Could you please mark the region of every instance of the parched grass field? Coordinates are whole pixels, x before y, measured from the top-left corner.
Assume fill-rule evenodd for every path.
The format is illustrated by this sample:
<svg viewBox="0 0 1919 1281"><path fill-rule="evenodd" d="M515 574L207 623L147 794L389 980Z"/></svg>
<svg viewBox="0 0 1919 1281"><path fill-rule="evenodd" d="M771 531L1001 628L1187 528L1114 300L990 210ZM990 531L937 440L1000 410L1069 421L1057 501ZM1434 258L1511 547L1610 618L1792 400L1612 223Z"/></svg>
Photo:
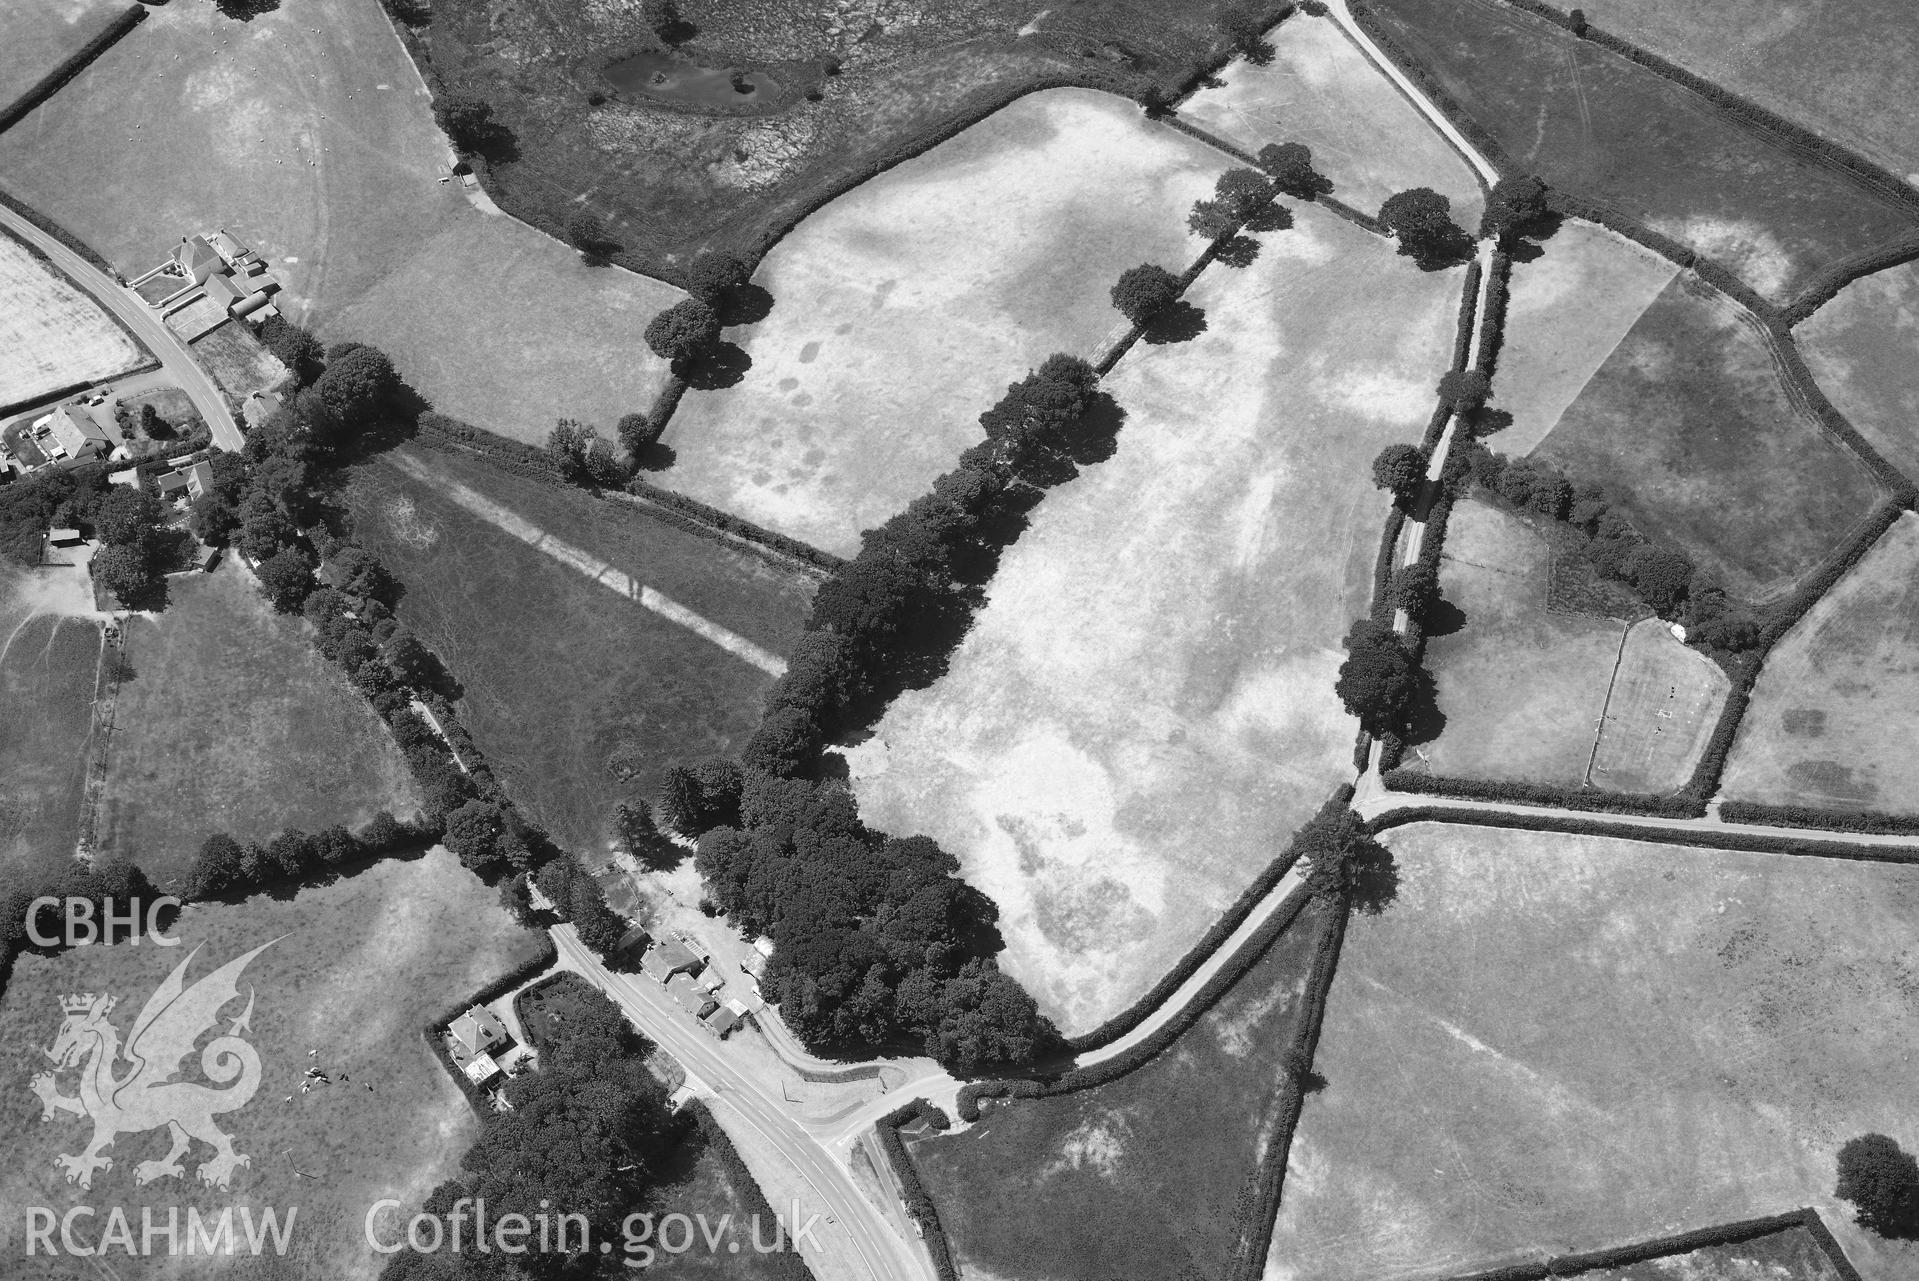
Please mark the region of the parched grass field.
<svg viewBox="0 0 1919 1281"><path fill-rule="evenodd" d="M1713 730L1730 689L1730 678L1710 659L1676 639L1665 621L1649 617L1629 628L1607 699L1591 776L1592 785L1606 790L1665 794L1678 790L1689 780Z"/></svg>
<svg viewBox="0 0 1919 1281"><path fill-rule="evenodd" d="M1455 221L1474 229L1484 205L1474 171L1331 21L1291 20L1270 35L1276 56L1264 67L1237 59L1218 75L1224 87L1201 89L1180 105L1179 115L1255 154L1268 143L1303 142L1312 149L1315 167L1334 183L1334 197L1364 212L1375 212L1388 196L1412 186L1428 186L1451 199Z"/></svg>
<svg viewBox="0 0 1919 1281"><path fill-rule="evenodd" d="M1451 349L1461 272L1421 273L1382 241L1308 205L1294 230L1268 236L1259 260L1244 271L1210 268L1187 296L1209 323L1191 343L1136 346L1105 384L1127 416L1113 456L1047 495L989 587L989 602L938 684L897 699L871 739L851 754L857 795L866 821L890 833L926 832L959 857L967 878L997 902L1008 947L1001 961L1069 1033L1092 1026L1143 993L1192 943L1350 772L1355 723L1331 693L1348 624L1368 610L1384 500L1370 482L1370 461L1387 442L1418 440Z"/></svg>
<svg viewBox="0 0 1919 1281"><path fill-rule="evenodd" d="M1492 447L1512 457L1526 454L1539 444L1677 273L1677 267L1622 236L1591 223L1569 220L1542 246L1543 254L1532 262L1515 264L1510 278L1509 301L1494 380L1493 407L1512 415L1513 422L1491 439Z"/></svg>
<svg viewBox="0 0 1919 1281"><path fill-rule="evenodd" d="M1762 802L1919 812L1919 780L1911 767L1911 746L1919 729L1919 519L1908 513L1769 653L1728 763L1722 791L1731 798Z"/></svg>
<svg viewBox="0 0 1919 1281"><path fill-rule="evenodd" d="M556 837L578 848L601 849L616 802L652 794L665 767L713 752L737 750L759 722L770 674L581 572L566 558L576 550L610 564L715 624L777 654L799 636L813 583L581 490L513 476L475 458L409 448L356 470L348 493L357 535L407 587L397 613L441 657L464 688L458 713L516 801ZM481 495L548 536L539 549L460 504L448 481ZM614 774L616 752L627 764Z"/></svg>
<svg viewBox="0 0 1919 1281"><path fill-rule="evenodd" d="M8 37L0 49L0 105L10 103L105 27L125 5L116 0L7 0L0 4L0 27Z"/></svg>
<svg viewBox="0 0 1919 1281"><path fill-rule="evenodd" d="M1761 601L1782 595L1864 521L1879 495L1871 473L1790 402L1758 325L1740 308L1688 277L1679 277L1648 308L1535 451L1575 478L1611 486L1643 530L1666 537L1719 573L1731 592Z"/></svg>
<svg viewBox="0 0 1919 1281"><path fill-rule="evenodd" d="M1919 29L1905 0L1807 0L1783 7L1766 0L1697 0L1682 11L1656 0L1591 0L1584 8L1590 21L1863 154L1914 181L1919 181Z"/></svg>
<svg viewBox="0 0 1919 1281"><path fill-rule="evenodd" d="M124 1279L287 1276L371 1279L387 1261L364 1243L363 1221L374 1201L390 1196L411 1207L456 1169L478 1126L461 1094L424 1045L419 1029L453 1002L535 954L539 936L516 927L487 889L442 848L418 858L385 861L329 886L305 889L290 901L259 895L238 904L189 907L172 932L184 947L126 946L80 948L52 960L26 954L17 961L0 1007L0 1075L14 1087L0 1093L0 1125L10 1158L0 1176L0 1209L13 1226L25 1223L25 1207L123 1206L138 1238L143 1206L163 1225L169 1208L276 1207L282 1219L297 1206L288 1256L277 1274L243 1254L215 1262L202 1257L155 1258L124 1258L115 1247L105 1261ZM200 1186L193 1169L210 1151L198 1144L186 1159L187 1177L136 1186L133 1166L167 1151L165 1131L122 1134L109 1152L115 1163L86 1190L65 1183L52 1157L81 1150L90 1129L70 1115L42 1125L40 1103L26 1087L61 1024L60 995L84 991L112 993L120 1002L109 1018L124 1038L149 994L197 946L187 982L269 942L240 978L241 998L224 1011L222 1031L254 993L250 1040L262 1061L258 1090L246 1106L217 1119L252 1164L235 1171L229 1192ZM16 1243L8 1276L63 1279L74 1275L72 1258L28 1259ZM351 1079L302 1094L301 1075L315 1064ZM198 1074L198 1056L188 1059L187 1080Z"/></svg>
<svg viewBox="0 0 1919 1281"><path fill-rule="evenodd" d="M1459 502L1450 518L1441 566L1442 597L1465 616L1457 631L1428 636L1424 662L1435 679L1444 728L1436 740L1410 750L1403 763L1445 776L1577 785L1586 783L1594 742L1627 626L1621 619L1548 609L1552 548L1519 517L1477 500Z"/></svg>
<svg viewBox="0 0 1919 1281"><path fill-rule="evenodd" d="M1605 200L1726 265L1759 293L1777 302L1791 299L1819 270L1907 232L1916 225L1913 210L1751 127L1663 77L1540 18L1489 0L1382 0L1377 7L1402 43L1503 146L1521 170L1535 172L1552 186Z"/></svg>
<svg viewBox="0 0 1919 1281"><path fill-rule="evenodd" d="M1883 456L1909 478L1919 477L1919 363L1913 356L1919 345L1919 261L1861 278L1848 286L1794 330L1795 340L1822 391Z"/></svg>
<svg viewBox="0 0 1919 1281"><path fill-rule="evenodd" d="M140 865L158 885L178 887L202 841L217 830L244 839L264 839L292 826L311 832L338 823L356 829L383 808L404 819L418 811L420 798L386 727L339 670L313 651L304 622L274 614L236 558L228 555L214 572L170 578L168 608L161 614L132 616L126 626L126 657L133 674L120 684L96 835L98 845Z"/></svg>
<svg viewBox="0 0 1919 1281"><path fill-rule="evenodd" d="M1149 1259L1152 1277L1228 1276L1250 1226L1238 1221L1271 1150L1280 1099L1290 1077L1281 1057L1296 1035L1314 950L1333 922L1332 912L1312 902L1247 974L1167 1050L1127 1075L1104 1086L1049 1098L990 1105L980 1122L958 1134L923 1136L908 1147L965 1276L1014 1281L1098 1281L1138 1274Z"/></svg>
<svg viewBox="0 0 1919 1281"><path fill-rule="evenodd" d="M0 406L23 403L79 382L99 380L137 367L147 361L147 354L86 296L16 240L0 234Z"/></svg>
<svg viewBox="0 0 1919 1281"><path fill-rule="evenodd" d="M1456 1276L1512 1262L1609 1246L1812 1205L1868 1281L1900 1281L1919 1270L1919 1247L1862 1232L1833 1194L1837 1148L1865 1131L1916 1141L1908 1100L1919 1081L1909 1050L1919 1024L1911 987L1919 959L1919 869L1446 825L1414 825L1388 835L1400 873L1397 900L1380 915L1350 922L1314 1065L1329 1085L1306 1101L1291 1157L1267 1275L1287 1281L1379 1281Z"/></svg>
<svg viewBox="0 0 1919 1281"><path fill-rule="evenodd" d="M90 613L93 606L82 570L28 570L0 561L0 879L30 876L56 870L72 860L78 838L92 730L92 710L102 642L101 624L94 618L74 615Z"/></svg>
<svg viewBox="0 0 1919 1281"><path fill-rule="evenodd" d="M776 299L767 319L729 334L753 361L742 382L727 390L687 393L664 439L678 457L661 482L837 553L857 551L860 530L878 525L919 494L982 434L977 419L1013 382L1057 350L1092 357L1125 323L1110 303L1110 290L1123 270L1149 260L1181 272L1205 246L1185 229L1186 212L1232 161L1185 135L1145 120L1134 105L1090 91L1061 89L1026 97L942 145L838 198L774 248L756 278Z"/></svg>

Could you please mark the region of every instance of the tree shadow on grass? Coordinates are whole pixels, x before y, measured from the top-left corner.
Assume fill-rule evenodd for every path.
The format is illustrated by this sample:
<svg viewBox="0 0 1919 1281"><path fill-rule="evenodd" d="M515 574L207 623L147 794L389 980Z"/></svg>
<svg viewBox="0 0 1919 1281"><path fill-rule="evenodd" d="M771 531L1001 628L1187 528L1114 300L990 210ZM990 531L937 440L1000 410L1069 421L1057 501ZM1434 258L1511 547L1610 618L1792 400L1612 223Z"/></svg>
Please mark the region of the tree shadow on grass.
<svg viewBox="0 0 1919 1281"><path fill-rule="evenodd" d="M1374 841L1368 841L1365 847L1351 853L1348 874L1348 900L1355 911L1365 915L1379 915L1396 899L1400 880L1396 862L1390 849Z"/></svg>
<svg viewBox="0 0 1919 1281"><path fill-rule="evenodd" d="M677 459L676 451L661 441L656 440L641 447L632 453L632 463L637 470L652 471L664 471L673 466Z"/></svg>
<svg viewBox="0 0 1919 1281"><path fill-rule="evenodd" d="M1427 240L1401 243L1401 253L1411 258L1419 269L1426 272L1443 271L1462 265L1474 256L1476 245L1472 237L1462 229L1454 228L1446 234Z"/></svg>
<svg viewBox="0 0 1919 1281"><path fill-rule="evenodd" d="M1459 607L1440 596L1424 612L1422 620L1424 635L1429 639L1457 634L1464 626L1468 618Z"/></svg>
<svg viewBox="0 0 1919 1281"><path fill-rule="evenodd" d="M736 344L721 339L709 352L686 362L679 371L691 388L698 390L718 390L734 386L743 380L753 363L749 354Z"/></svg>
<svg viewBox="0 0 1919 1281"><path fill-rule="evenodd" d="M1437 704L1436 684L1430 672L1419 668L1405 712L1405 740L1408 745L1420 745L1434 741L1442 734L1448 720Z"/></svg>
<svg viewBox="0 0 1919 1281"><path fill-rule="evenodd" d="M1111 395L1101 390L1091 397L1086 410L1081 417L1062 431L1059 451L1079 466L1088 466L1111 459L1117 449L1117 437L1125 422L1126 412Z"/></svg>
<svg viewBox="0 0 1919 1281"><path fill-rule="evenodd" d="M1207 323L1204 311L1188 302L1180 300L1170 305L1144 327L1141 338L1150 345L1166 345L1190 341L1206 331Z"/></svg>
<svg viewBox="0 0 1919 1281"><path fill-rule="evenodd" d="M760 285L748 282L726 290L718 300L716 308L721 324L728 327L758 323L771 313L775 301L770 292Z"/></svg>
<svg viewBox="0 0 1919 1281"><path fill-rule="evenodd" d="M1514 263L1529 263L1537 260L1545 254L1544 242L1553 238L1565 223L1564 215L1550 211L1540 217L1533 220L1509 238L1507 252Z"/></svg>

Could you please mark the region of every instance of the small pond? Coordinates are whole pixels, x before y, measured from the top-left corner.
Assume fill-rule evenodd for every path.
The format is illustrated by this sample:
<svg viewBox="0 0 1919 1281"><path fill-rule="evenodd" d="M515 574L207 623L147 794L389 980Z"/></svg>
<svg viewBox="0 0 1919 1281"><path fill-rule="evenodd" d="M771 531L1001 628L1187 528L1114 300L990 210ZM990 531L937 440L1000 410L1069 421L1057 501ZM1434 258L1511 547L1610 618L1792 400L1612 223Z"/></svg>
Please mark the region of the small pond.
<svg viewBox="0 0 1919 1281"><path fill-rule="evenodd" d="M767 74L722 67L708 67L652 51L629 55L603 67L604 77L619 91L671 102L727 108L773 104L780 96L781 86Z"/></svg>

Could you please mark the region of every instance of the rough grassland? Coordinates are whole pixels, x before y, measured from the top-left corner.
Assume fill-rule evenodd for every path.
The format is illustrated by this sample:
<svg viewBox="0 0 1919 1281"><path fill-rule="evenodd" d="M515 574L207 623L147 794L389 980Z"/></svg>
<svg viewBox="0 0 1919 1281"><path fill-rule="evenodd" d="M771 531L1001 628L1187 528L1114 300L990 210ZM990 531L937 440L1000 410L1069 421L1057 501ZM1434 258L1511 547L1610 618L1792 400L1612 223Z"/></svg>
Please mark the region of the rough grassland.
<svg viewBox="0 0 1919 1281"><path fill-rule="evenodd" d="M1575 477L1613 487L1643 529L1675 541L1741 596L1769 599L1785 592L1860 524L1876 502L1876 485L1863 466L1790 403L1758 326L1744 311L1685 276L1673 282L1630 331L1535 452Z"/></svg>
<svg viewBox="0 0 1919 1281"><path fill-rule="evenodd" d="M49 599L50 571L25 571L10 564L0 564L0 877L9 878L56 869L72 858L79 830L101 640L100 624L90 619L66 616L71 606L82 602Z"/></svg>
<svg viewBox="0 0 1919 1281"><path fill-rule="evenodd" d="M1449 523L1440 572L1443 598L1465 615L1459 630L1428 637L1424 662L1435 678L1444 728L1436 740L1407 754L1407 765L1425 761L1434 773L1449 776L1580 785L1586 781L1594 739L1625 629L1617 619L1547 609L1552 553L1547 543L1518 517L1470 499L1457 505Z"/></svg>
<svg viewBox="0 0 1919 1281"><path fill-rule="evenodd" d="M1817 271L1909 231L1915 223L1910 211L1827 166L1742 125L1698 95L1549 22L1487 0L1382 0L1379 7L1408 48L1503 146L1519 169L1534 171L1554 187L1605 200L1726 265L1762 295L1779 302L1792 298Z"/></svg>
<svg viewBox="0 0 1919 1281"><path fill-rule="evenodd" d="M1919 361L1913 357L1919 346L1919 261L1862 278L1847 287L1794 331L1796 341L1822 390L1868 440L1909 478L1919 477Z"/></svg>
<svg viewBox="0 0 1919 1281"><path fill-rule="evenodd" d="M98 380L137 367L148 358L92 301L11 237L0 234L0 405L20 404L82 381Z"/></svg>
<svg viewBox="0 0 1919 1281"><path fill-rule="evenodd" d="M253 393L272 390L286 380L289 371L263 344L243 321L229 320L191 343L196 358L211 374L229 396L242 400Z"/></svg>
<svg viewBox="0 0 1919 1281"><path fill-rule="evenodd" d="M1270 1150L1280 1093L1289 1078L1280 1058L1296 1033L1314 948L1331 924L1331 915L1313 903L1215 1007L1160 1056L1108 1085L1061 1096L992 1106L979 1123L956 1135L922 1137L908 1147L966 1276L1015 1281L1098 1281L1136 1274L1148 1258L1155 1277L1226 1276L1241 1240L1236 1216Z"/></svg>
<svg viewBox="0 0 1919 1281"><path fill-rule="evenodd" d="M17 962L0 1009L0 1076L14 1086L0 1093L0 1125L10 1158L0 1176L0 1208L11 1225L24 1224L25 1207L124 1206L138 1242L143 1206L164 1226L169 1207L214 1213L227 1206L298 1208L287 1257L271 1275L244 1253L214 1263L202 1256L168 1258L161 1238L154 1258L126 1258L116 1246L105 1259L122 1279L286 1276L372 1279L386 1260L366 1247L362 1224L370 1205L385 1197L416 1207L436 1184L453 1175L477 1128L467 1103L418 1036L420 1027L455 1001L535 954L538 937L515 926L485 887L439 847L421 858L380 863L334 885L303 890L291 901L261 895L239 904L188 908L173 933L185 946L81 948L54 959L24 956ZM115 1163L87 1191L65 1183L52 1157L80 1151L89 1129L67 1114L43 1126L40 1103L26 1087L60 1026L59 995L85 991L113 993L120 1001L109 1019L125 1037L150 992L197 946L188 982L269 941L240 978L240 995L219 1023L223 1031L255 993L250 1036L262 1064L258 1090L246 1107L217 1118L252 1164L235 1171L230 1192L201 1187L193 1171L211 1150L198 1144L185 1159L187 1176L136 1186L133 1166L167 1151L165 1130L121 1134L110 1151ZM71 1258L25 1260L16 1235L8 1277L62 1279L76 1275ZM315 1064L352 1079L301 1094L301 1073ZM187 1080L198 1074L198 1055L188 1058ZM86 1239L96 1239L104 1220L94 1220Z"/></svg>
<svg viewBox="0 0 1919 1281"><path fill-rule="evenodd" d="M1658 0L1592 0L1584 6L1589 20L1696 73L1860 152L1919 183L1919 29L1907 0L1799 0L1784 7L1771 0L1696 0L1680 9Z"/></svg>
<svg viewBox="0 0 1919 1281"><path fill-rule="evenodd" d="M1752 801L1919 812L1919 781L1911 767L1913 742L1919 741L1919 517L1904 515L1863 560L1794 627L1768 657L1732 753L1723 788L1727 796Z"/></svg>
<svg viewBox="0 0 1919 1281"><path fill-rule="evenodd" d="M397 614L441 656L464 689L458 712L515 800L564 843L598 849L616 801L652 795L665 766L712 752L736 751L758 723L769 675L469 512L437 487L417 481L386 461L357 470L349 492L356 533L407 586ZM749 554L734 552L582 491L515 477L478 461L435 452L408 451L434 471L484 494L560 539L626 571L691 610L778 653L799 635L811 588ZM632 772L611 773L608 759L623 748Z"/></svg>
<svg viewBox="0 0 1919 1281"><path fill-rule="evenodd" d="M407 818L420 804L404 763L386 728L342 673L312 650L303 622L274 614L235 557L227 557L214 573L179 576L169 580L169 606L162 614L133 616L126 627L127 655L133 674L120 685L97 832L98 843L140 865L158 884L178 886L205 836L222 830L240 839L264 839L290 826L312 831L338 823L357 828L382 809Z"/></svg>
<svg viewBox="0 0 1919 1281"><path fill-rule="evenodd" d="M1494 382L1493 406L1512 415L1513 422L1492 440L1492 447L1513 457L1528 453L1545 437L1622 340L1677 273L1677 267L1627 239L1594 224L1568 220L1544 246L1541 258L1513 266L1507 314Z"/></svg>
<svg viewBox="0 0 1919 1281"><path fill-rule="evenodd" d="M1122 322L1108 295L1120 272L1145 260L1183 271L1204 246L1184 228L1187 211L1231 161L1188 137L1145 121L1133 104L1089 91L1057 90L1026 97L957 137L834 201L774 249L756 279L776 300L766 321L729 334L754 362L743 382L728 390L687 394L665 440L679 457L662 482L832 551L857 551L859 533L896 513L982 435L976 419L1015 380L1056 350L1092 356Z"/></svg>
<svg viewBox="0 0 1919 1281"><path fill-rule="evenodd" d="M464 208L397 268L324 327L325 338L367 341L390 354L409 382L444 413L528 443L542 444L560 416L587 421L611 440L620 415L647 410L668 376L668 366L646 347L643 330L654 315L684 297L677 289L622 270L584 265L577 252L506 217Z"/></svg>
<svg viewBox="0 0 1919 1281"><path fill-rule="evenodd" d="M989 601L940 683L898 699L852 765L863 814L886 832L927 832L961 860L965 875L1000 904L1006 966L1069 1033L1094 1025L1143 993L1190 945L1350 771L1355 724L1331 693L1348 624L1368 609L1384 500L1370 482L1370 461L1386 443L1419 439L1451 347L1460 273L1423 274L1377 239L1307 205L1295 230L1270 236L1259 261L1243 272L1209 268L1188 297L1207 313L1209 328L1188 344L1136 347L1106 384L1127 415L1114 457L1048 494L991 584Z"/></svg>
<svg viewBox="0 0 1919 1281"><path fill-rule="evenodd" d="M1496 1264L1620 1244L1808 1205L1816 1207L1868 1281L1901 1281L1919 1268L1919 1247L1870 1237L1833 1196L1835 1151L1851 1136L1877 1131L1914 1141L1909 1100L1919 1076L1908 1052L1919 1027L1912 977L1919 964L1919 868L1724 852L1537 833L1422 824L1390 835L1401 876L1397 900L1379 917L1356 917L1345 941L1315 1064L1329 1086L1307 1099L1293 1148L1268 1274L1284 1281L1368 1281L1453 1276Z"/></svg>
<svg viewBox="0 0 1919 1281"><path fill-rule="evenodd" d="M1675 792L1689 780L1715 726L1731 685L1728 677L1712 660L1675 639L1665 621L1650 617L1629 628L1608 696L1590 781L1596 786L1611 791L1662 793Z"/></svg>
<svg viewBox="0 0 1919 1281"><path fill-rule="evenodd" d="M1365 212L1375 211L1388 196L1412 186L1428 186L1452 200L1455 219L1474 228L1483 206L1481 189L1465 162L1331 21L1289 21L1271 35L1277 55L1264 67L1236 60L1219 75L1225 86L1200 90L1180 105L1179 115L1255 154L1268 143L1303 142L1312 149L1315 167L1333 182L1335 197Z"/></svg>
<svg viewBox="0 0 1919 1281"><path fill-rule="evenodd" d="M7 35L0 47L0 104L9 103L102 30L122 5L116 0L5 0L0 5L0 27Z"/></svg>

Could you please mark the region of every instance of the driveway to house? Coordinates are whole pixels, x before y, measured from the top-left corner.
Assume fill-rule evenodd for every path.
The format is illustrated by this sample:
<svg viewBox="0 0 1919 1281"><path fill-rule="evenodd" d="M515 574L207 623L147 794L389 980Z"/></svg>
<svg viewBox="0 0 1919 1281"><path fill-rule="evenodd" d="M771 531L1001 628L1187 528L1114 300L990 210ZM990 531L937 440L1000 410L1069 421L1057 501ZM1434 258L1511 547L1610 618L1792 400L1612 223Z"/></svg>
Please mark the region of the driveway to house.
<svg viewBox="0 0 1919 1281"><path fill-rule="evenodd" d="M0 225L45 254L72 281L128 326L138 337L192 402L210 429L215 446L236 453L243 447L243 436L216 384L181 341L137 294L112 279L62 243L8 207L0 206Z"/></svg>

